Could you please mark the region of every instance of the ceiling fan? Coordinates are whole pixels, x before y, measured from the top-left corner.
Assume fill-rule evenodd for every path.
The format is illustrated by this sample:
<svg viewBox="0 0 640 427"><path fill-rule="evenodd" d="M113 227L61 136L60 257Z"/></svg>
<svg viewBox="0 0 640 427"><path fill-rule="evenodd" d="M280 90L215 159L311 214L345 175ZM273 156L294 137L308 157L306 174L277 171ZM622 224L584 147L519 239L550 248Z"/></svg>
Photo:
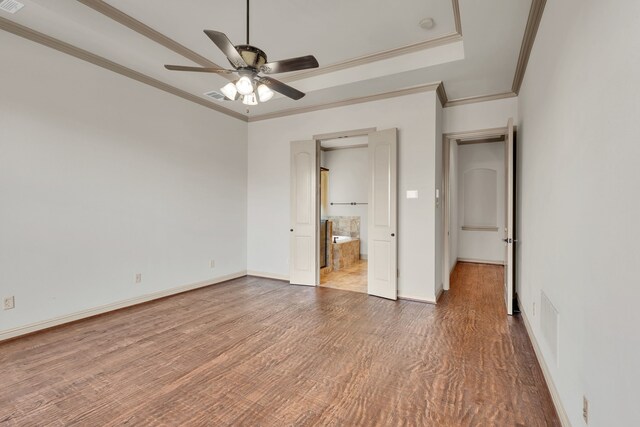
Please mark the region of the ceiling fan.
<svg viewBox="0 0 640 427"><path fill-rule="evenodd" d="M247 0L247 15L246 44L234 46L224 33L211 30L204 30L205 33L226 56L234 70L212 67L199 67L172 65L164 65L167 70L200 72L222 74L230 74L234 73L240 76L236 81L228 83L221 90L227 100L241 100L246 105L257 105L258 101L265 102L272 98L275 91L295 100L301 99L306 94L275 79L260 74L273 74L315 68L319 66L318 62L314 56L310 55L271 62L267 62L267 56L262 50L249 44L249 0Z"/></svg>

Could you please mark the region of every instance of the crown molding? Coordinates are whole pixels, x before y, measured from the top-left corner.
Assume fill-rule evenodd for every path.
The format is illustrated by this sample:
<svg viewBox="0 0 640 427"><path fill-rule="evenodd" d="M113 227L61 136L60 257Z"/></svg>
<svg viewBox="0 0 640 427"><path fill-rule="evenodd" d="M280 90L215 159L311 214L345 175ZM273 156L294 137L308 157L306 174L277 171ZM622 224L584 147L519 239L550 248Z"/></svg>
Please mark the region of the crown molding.
<svg viewBox="0 0 640 427"><path fill-rule="evenodd" d="M503 93L488 95L477 96L471 97L461 98L453 100L447 101L445 107L451 107L469 104L497 100L510 98L517 97L517 94L512 92Z"/></svg>
<svg viewBox="0 0 640 427"><path fill-rule="evenodd" d="M452 4L456 33L462 36L462 28L460 11L459 2L458 0L452 0Z"/></svg>
<svg viewBox="0 0 640 427"><path fill-rule="evenodd" d="M444 82L441 82L437 89L437 94L440 101L442 107L445 107L449 101L448 102L448 97L445 89Z"/></svg>
<svg viewBox="0 0 640 427"><path fill-rule="evenodd" d="M532 0L532 2L526 26L520 51L511 91L517 95L519 93L523 81L530 56L546 4L546 0Z"/></svg>
<svg viewBox="0 0 640 427"><path fill-rule="evenodd" d="M408 45L401 47L379 52L340 62L330 65L293 73L280 79L282 81L287 83L330 73L391 58L414 52L436 47L457 42L463 39L459 33L452 33L447 35L429 40Z"/></svg>
<svg viewBox="0 0 640 427"><path fill-rule="evenodd" d="M345 106L356 104L369 102L408 95L424 92L437 91L439 86L443 84L440 82L428 84L372 95L352 98L344 100L304 107L290 109L249 117L248 121L253 122L283 117L293 115Z"/></svg>
<svg viewBox="0 0 640 427"><path fill-rule="evenodd" d="M166 36L107 3L101 0L75 0L80 3L96 11L138 33L184 57L204 67L211 67L224 68Z"/></svg>
<svg viewBox="0 0 640 427"><path fill-rule="evenodd" d="M182 90L102 57L24 26L7 19L0 17L0 29L48 47L93 64L174 95L224 114L246 122L247 118L246 116L213 103L190 93Z"/></svg>

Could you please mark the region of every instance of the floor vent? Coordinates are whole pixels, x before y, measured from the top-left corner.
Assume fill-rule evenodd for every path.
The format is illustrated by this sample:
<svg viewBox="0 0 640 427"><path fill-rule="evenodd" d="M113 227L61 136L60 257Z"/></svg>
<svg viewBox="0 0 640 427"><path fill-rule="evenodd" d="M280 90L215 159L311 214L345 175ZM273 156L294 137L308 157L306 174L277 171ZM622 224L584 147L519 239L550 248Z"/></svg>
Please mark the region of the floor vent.
<svg viewBox="0 0 640 427"><path fill-rule="evenodd" d="M0 1L0 10L13 14L20 10L24 5L24 4L14 0L4 0Z"/></svg>
<svg viewBox="0 0 640 427"><path fill-rule="evenodd" d="M216 91L212 91L204 93L205 96L212 98L218 101L222 101L226 100L226 96L221 93Z"/></svg>
<svg viewBox="0 0 640 427"><path fill-rule="evenodd" d="M551 353L556 363L558 363L559 314L557 310L544 292L541 292L541 303L540 318L542 334Z"/></svg>

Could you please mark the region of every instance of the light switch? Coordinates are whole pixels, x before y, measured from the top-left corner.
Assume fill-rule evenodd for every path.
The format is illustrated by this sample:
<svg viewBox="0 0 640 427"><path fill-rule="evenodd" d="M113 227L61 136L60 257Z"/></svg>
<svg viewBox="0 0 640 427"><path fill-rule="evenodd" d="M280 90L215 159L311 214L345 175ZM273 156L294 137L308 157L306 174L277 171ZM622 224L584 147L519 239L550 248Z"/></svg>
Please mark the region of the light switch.
<svg viewBox="0 0 640 427"><path fill-rule="evenodd" d="M406 198L409 199L418 199L418 191L416 190L407 190L406 193Z"/></svg>

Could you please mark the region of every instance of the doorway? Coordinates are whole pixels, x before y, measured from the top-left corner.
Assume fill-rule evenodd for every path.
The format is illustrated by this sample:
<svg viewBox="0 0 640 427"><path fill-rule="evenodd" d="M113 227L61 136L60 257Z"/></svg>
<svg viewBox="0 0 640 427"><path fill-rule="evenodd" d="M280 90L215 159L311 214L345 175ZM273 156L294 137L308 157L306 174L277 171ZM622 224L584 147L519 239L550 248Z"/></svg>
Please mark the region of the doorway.
<svg viewBox="0 0 640 427"><path fill-rule="evenodd" d="M513 280L514 222L514 178L513 145L514 137L512 119L506 127L472 132L450 134L444 135L443 148L443 189L445 210L444 215L444 252L443 257L444 289L449 290L452 273L456 272L458 263L482 264L499 266L504 288L504 302L507 313L512 315L515 293Z"/></svg>
<svg viewBox="0 0 640 427"><path fill-rule="evenodd" d="M368 135L320 140L320 286L363 293L367 293L368 285L368 208L369 186Z"/></svg>
<svg viewBox="0 0 640 427"><path fill-rule="evenodd" d="M358 291L364 291L365 273L367 294L397 300L397 132L395 128L378 131L373 128L320 135L316 135L313 140L291 142L290 255L290 284L316 286L328 284L330 280L321 281L321 269L343 262L350 265L335 270L346 274L350 287L356 286ZM359 185L353 186L355 168L334 167L335 175L340 170L350 178L343 180L344 184L335 186L336 193L332 191L332 170L329 164L321 165L323 148L327 151L350 151L362 148L362 154L366 152L366 163L362 161L359 175L365 179L359 179ZM326 178L324 196L325 209L323 213L323 174ZM362 224L363 212L366 212L366 228ZM325 271L325 279L329 279L328 274L335 271ZM341 286L334 279L332 287ZM362 187L363 182L366 189L366 200ZM366 239L366 246L362 244L361 239ZM331 218L335 212L339 218ZM334 243L339 253L334 252ZM339 156L326 155L327 158Z"/></svg>

